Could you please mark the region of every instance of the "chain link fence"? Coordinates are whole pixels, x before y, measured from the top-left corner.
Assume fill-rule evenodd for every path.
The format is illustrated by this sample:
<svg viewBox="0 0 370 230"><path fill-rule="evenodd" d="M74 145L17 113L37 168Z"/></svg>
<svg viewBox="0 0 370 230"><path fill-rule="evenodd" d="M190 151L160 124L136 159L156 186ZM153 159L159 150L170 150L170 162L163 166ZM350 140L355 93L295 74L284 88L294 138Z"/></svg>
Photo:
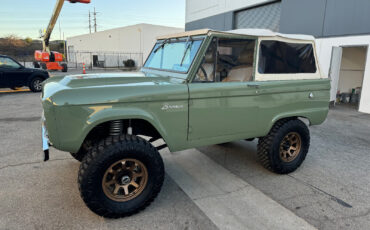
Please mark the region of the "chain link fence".
<svg viewBox="0 0 370 230"><path fill-rule="evenodd" d="M68 51L67 56L68 68L82 68L83 63L85 63L86 68L90 69L109 68L124 68L137 69L143 66L143 53L129 53L107 52L102 52L80 51ZM126 62L131 59L133 61Z"/></svg>

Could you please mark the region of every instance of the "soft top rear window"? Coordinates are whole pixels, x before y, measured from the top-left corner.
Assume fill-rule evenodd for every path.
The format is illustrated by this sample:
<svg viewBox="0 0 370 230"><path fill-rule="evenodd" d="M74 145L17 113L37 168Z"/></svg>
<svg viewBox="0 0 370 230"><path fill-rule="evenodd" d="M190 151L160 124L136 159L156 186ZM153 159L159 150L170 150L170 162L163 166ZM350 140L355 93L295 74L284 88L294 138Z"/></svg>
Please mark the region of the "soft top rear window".
<svg viewBox="0 0 370 230"><path fill-rule="evenodd" d="M265 40L260 42L260 46L259 59L258 70L260 74L283 74L306 73L316 73L316 65L313 48L312 44L289 43L277 41Z"/></svg>

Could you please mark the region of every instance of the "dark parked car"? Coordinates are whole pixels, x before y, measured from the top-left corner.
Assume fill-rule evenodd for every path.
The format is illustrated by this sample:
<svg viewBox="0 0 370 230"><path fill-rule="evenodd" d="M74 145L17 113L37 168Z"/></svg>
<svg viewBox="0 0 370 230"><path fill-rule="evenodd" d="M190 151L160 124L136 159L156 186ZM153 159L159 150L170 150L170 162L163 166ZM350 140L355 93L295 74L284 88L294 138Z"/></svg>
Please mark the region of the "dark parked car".
<svg viewBox="0 0 370 230"><path fill-rule="evenodd" d="M40 92L42 89L42 82L48 78L49 78L49 73L46 71L41 69L27 68L22 65L11 57L0 55L0 88L9 88L14 89L18 87L22 87L25 86L29 87L31 91L36 92Z"/></svg>

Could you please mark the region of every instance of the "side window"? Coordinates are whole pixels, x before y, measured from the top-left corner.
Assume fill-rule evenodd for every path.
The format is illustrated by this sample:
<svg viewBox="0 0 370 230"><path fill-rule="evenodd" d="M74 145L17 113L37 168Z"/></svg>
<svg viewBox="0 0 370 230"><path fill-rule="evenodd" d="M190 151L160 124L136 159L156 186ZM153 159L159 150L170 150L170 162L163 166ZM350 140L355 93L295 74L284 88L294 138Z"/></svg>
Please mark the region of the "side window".
<svg viewBox="0 0 370 230"><path fill-rule="evenodd" d="M15 69L20 67L18 63L14 62L12 59L4 57L0 57L0 68L13 68Z"/></svg>
<svg viewBox="0 0 370 230"><path fill-rule="evenodd" d="M301 44L289 43L277 41L271 41L267 40L265 41L261 41L260 46L259 59L258 70L260 74L283 74L306 73L316 73L316 65L313 48L312 44Z"/></svg>
<svg viewBox="0 0 370 230"><path fill-rule="evenodd" d="M204 57L194 80L194 82L245 82L253 80L253 68L254 60L255 40L241 39L228 39L220 38L218 39L214 39L208 49Z"/></svg>
<svg viewBox="0 0 370 230"><path fill-rule="evenodd" d="M216 68L216 58L217 52L216 54L217 45L217 41L215 38L211 43L207 50L205 55L199 68L195 78L194 81L199 82L215 82L216 80L215 76L216 72L215 70Z"/></svg>

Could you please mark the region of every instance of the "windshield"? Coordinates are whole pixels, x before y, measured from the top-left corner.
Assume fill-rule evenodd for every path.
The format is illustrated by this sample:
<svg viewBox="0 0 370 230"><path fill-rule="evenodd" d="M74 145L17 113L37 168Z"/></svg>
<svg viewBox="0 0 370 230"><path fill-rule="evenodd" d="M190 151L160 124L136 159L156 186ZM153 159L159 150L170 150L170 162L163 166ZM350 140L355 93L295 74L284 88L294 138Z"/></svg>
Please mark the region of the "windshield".
<svg viewBox="0 0 370 230"><path fill-rule="evenodd" d="M171 71L179 72L183 73L187 73L200 47L202 43L203 39L199 40L169 41L168 40L162 41L157 42L153 50L149 56L144 66L144 67L149 68Z"/></svg>

